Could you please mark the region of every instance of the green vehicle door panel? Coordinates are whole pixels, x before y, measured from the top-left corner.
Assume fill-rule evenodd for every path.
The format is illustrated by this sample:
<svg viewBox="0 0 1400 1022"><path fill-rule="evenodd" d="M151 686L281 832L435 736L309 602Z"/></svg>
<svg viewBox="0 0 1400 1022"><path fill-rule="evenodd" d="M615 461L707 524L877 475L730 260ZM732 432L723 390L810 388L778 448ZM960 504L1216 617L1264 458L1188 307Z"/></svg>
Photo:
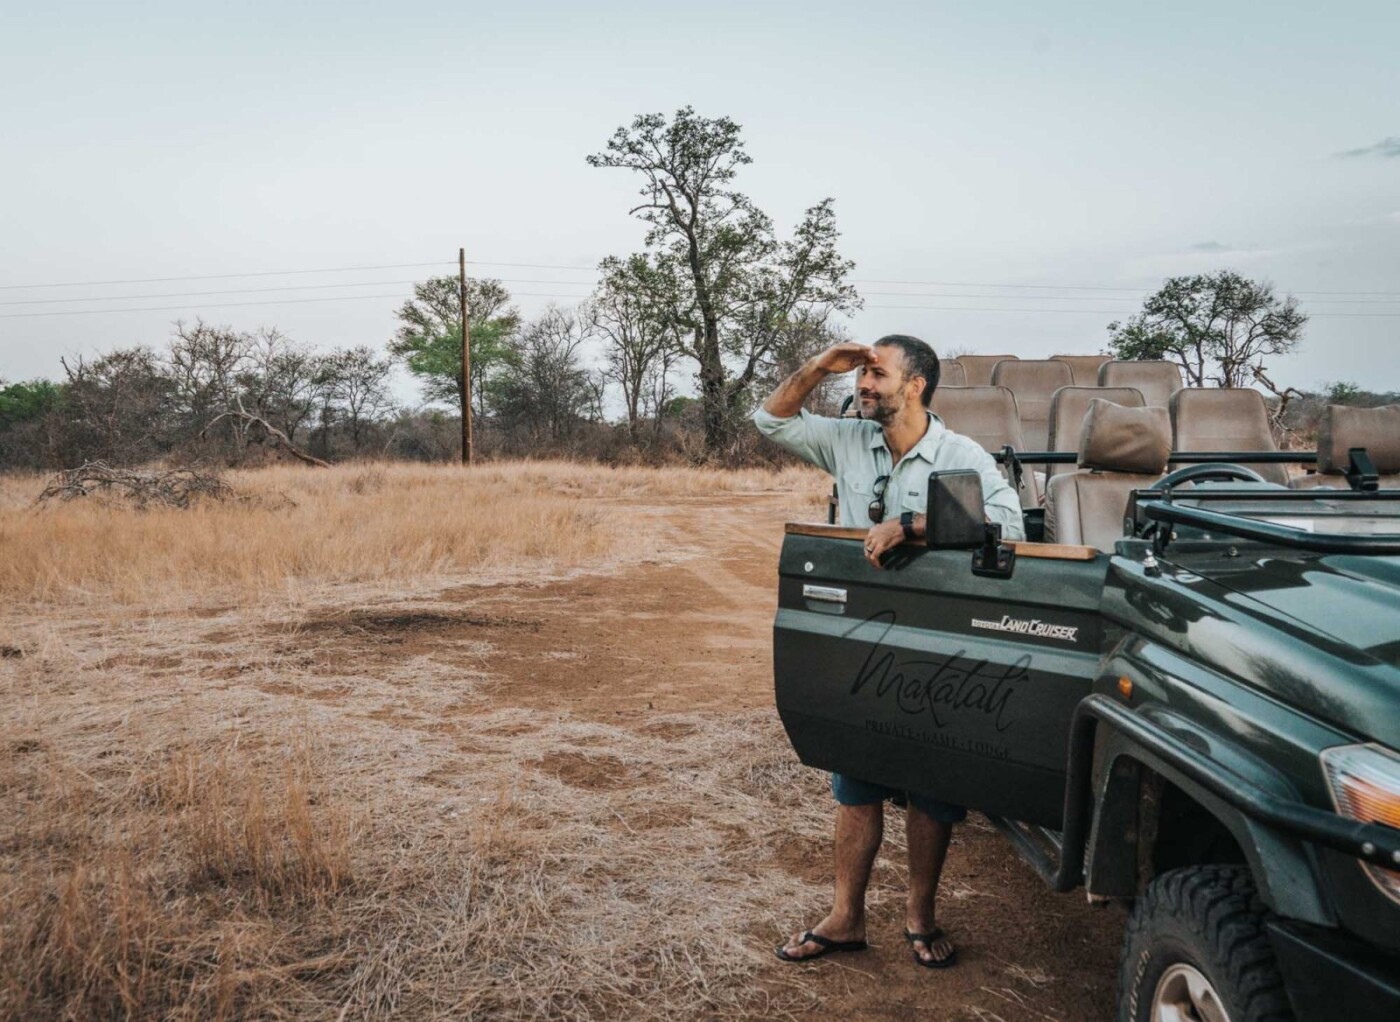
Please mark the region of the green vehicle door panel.
<svg viewBox="0 0 1400 1022"><path fill-rule="evenodd" d="M901 550L909 559L899 567L878 571L864 561L859 541L790 534L783 548L774 643L776 705L792 743L803 763L1021 820L1058 828L1062 818L1069 723L1076 705L1088 692L1102 652L1103 630L1098 609L1108 558L1078 561L1021 559L1010 581L973 576L968 551ZM832 601L832 591L841 592L845 602Z"/></svg>

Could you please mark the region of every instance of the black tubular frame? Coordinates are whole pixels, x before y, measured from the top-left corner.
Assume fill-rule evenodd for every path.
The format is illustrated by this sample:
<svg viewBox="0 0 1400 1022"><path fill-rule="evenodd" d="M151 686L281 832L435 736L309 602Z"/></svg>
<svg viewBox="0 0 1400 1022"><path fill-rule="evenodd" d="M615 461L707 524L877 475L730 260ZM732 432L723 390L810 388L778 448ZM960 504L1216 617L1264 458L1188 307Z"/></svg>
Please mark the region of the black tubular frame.
<svg viewBox="0 0 1400 1022"><path fill-rule="evenodd" d="M1085 849L1093 816L1092 768L1097 728L1101 722L1122 734L1246 816L1296 837L1393 870L1400 859L1400 830L1381 824L1357 821L1267 792L1164 731L1150 720L1103 694L1090 694L1078 704L1072 721L1064 814L1063 849L1053 887L1063 893L1083 883Z"/></svg>
<svg viewBox="0 0 1400 1022"><path fill-rule="evenodd" d="M1172 539L1172 525L1185 525L1271 545L1316 552L1376 556L1400 556L1400 533L1368 535L1306 532L1275 523L1195 506L1182 506L1173 501L1186 500L1196 503L1220 500L1238 502L1315 503L1321 500L1340 503L1400 503L1400 490L1380 491L1336 491L1269 489L1195 488L1180 494L1150 490L1137 491L1131 496L1126 519L1134 523L1138 532L1149 522L1161 523L1154 538L1157 551L1162 553Z"/></svg>
<svg viewBox="0 0 1400 1022"><path fill-rule="evenodd" d="M1316 464L1318 456L1316 451L1205 452L1189 451L1171 451L1167 461L1172 464L1219 463L1258 464ZM1029 451L1025 452L1015 451L1009 444L990 454L996 463L1001 464L1017 461L1030 464L1077 464L1078 451Z"/></svg>

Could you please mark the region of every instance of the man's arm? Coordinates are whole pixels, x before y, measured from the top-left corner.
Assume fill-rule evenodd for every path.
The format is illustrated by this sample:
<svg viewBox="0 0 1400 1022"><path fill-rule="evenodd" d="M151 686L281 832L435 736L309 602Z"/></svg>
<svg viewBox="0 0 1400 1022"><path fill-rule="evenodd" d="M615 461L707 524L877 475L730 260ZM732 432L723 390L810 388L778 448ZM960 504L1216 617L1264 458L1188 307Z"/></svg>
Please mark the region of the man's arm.
<svg viewBox="0 0 1400 1022"><path fill-rule="evenodd" d="M854 342L848 342L831 347L809 360L780 384L763 404L763 410L778 418L788 418L798 415L808 395L829 375L845 373L864 365L877 363L880 357L874 348Z"/></svg>
<svg viewBox="0 0 1400 1022"><path fill-rule="evenodd" d="M1025 540L1023 513L1020 500L1015 490L1002 475L990 455L983 452L984 462L979 468L984 493L984 510L988 521L1002 525L1002 540Z"/></svg>
<svg viewBox="0 0 1400 1022"><path fill-rule="evenodd" d="M801 409L809 394L830 374L847 372L859 365L878 363L878 353L865 345L847 343L833 346L810 360L780 384L753 416L756 427L771 440L805 460L829 472L836 471L835 444L841 423L835 419L810 415Z"/></svg>

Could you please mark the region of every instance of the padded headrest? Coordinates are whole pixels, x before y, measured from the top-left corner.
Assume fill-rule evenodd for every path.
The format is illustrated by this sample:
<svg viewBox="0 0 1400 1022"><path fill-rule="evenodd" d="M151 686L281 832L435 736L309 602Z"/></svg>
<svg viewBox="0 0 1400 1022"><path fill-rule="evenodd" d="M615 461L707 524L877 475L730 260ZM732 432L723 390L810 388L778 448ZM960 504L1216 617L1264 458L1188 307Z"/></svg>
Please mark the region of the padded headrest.
<svg viewBox="0 0 1400 1022"><path fill-rule="evenodd" d="M1318 472L1344 475L1349 467L1349 449L1360 447L1366 449L1378 473L1387 474L1400 472L1400 403L1373 408L1359 408L1332 404L1327 407L1320 422L1318 440Z"/></svg>
<svg viewBox="0 0 1400 1022"><path fill-rule="evenodd" d="M947 428L970 438L988 451L998 451L1003 445L1010 444L1018 450L1024 450L1016 399L1010 390L999 387L940 387L936 389L932 399L932 411L942 419Z"/></svg>
<svg viewBox="0 0 1400 1022"><path fill-rule="evenodd" d="M955 359L940 359L939 365L940 371L939 386L967 386L965 370L961 363Z"/></svg>
<svg viewBox="0 0 1400 1022"><path fill-rule="evenodd" d="M1107 355L1053 355L1052 360L1064 362L1070 366L1073 379L1073 385L1081 387L1097 387L1099 370L1102 364L1110 360L1111 356Z"/></svg>
<svg viewBox="0 0 1400 1022"><path fill-rule="evenodd" d="M1171 427L1168 409L1158 406L1135 408L1126 407L1101 399L1094 399L1089 404L1081 434L1078 461L1081 468L1145 474L1160 474L1165 470L1171 450Z"/></svg>
<svg viewBox="0 0 1400 1022"><path fill-rule="evenodd" d="M1021 402L1023 395L1035 395L1048 403L1050 396L1060 387L1073 385L1073 376L1068 363L1056 360L1002 360L993 368L992 385L1009 387Z"/></svg>
<svg viewBox="0 0 1400 1022"><path fill-rule="evenodd" d="M995 366L992 376L993 385L1007 387L1015 394L1021 420L1022 432L1028 450L1037 451L1047 449L1050 400L1055 391L1071 384L1072 376L1068 363L1051 360L1004 360Z"/></svg>
<svg viewBox="0 0 1400 1022"><path fill-rule="evenodd" d="M1049 451L1077 450L1083 423L1090 402L1097 398L1127 407L1143 407L1145 403L1141 393L1132 388L1108 388L1071 386L1059 388L1052 397L1050 406Z"/></svg>
<svg viewBox="0 0 1400 1022"><path fill-rule="evenodd" d="M1098 381L1101 387L1130 387L1139 389L1148 405L1167 406L1172 395L1182 389L1181 371L1176 364L1168 361L1132 361L1117 360L1106 362L1100 367Z"/></svg>
<svg viewBox="0 0 1400 1022"><path fill-rule="evenodd" d="M967 386L986 386L991 384L992 374L995 366L998 362L1006 360L1017 360L1018 356L1012 355L965 355L957 357L957 361L963 366Z"/></svg>

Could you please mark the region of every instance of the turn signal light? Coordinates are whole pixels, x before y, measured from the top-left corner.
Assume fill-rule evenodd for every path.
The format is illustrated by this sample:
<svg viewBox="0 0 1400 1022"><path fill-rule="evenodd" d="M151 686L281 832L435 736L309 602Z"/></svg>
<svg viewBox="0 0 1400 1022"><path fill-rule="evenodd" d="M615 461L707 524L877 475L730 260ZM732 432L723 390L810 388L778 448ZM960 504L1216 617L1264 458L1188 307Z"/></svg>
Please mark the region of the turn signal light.
<svg viewBox="0 0 1400 1022"><path fill-rule="evenodd" d="M1325 750L1321 756L1337 812L1349 818L1368 823L1377 823L1400 829L1400 758L1390 751L1374 745L1341 747ZM1364 862L1363 867L1372 880L1392 899L1400 903L1400 870L1384 868Z"/></svg>
<svg viewBox="0 0 1400 1022"><path fill-rule="evenodd" d="M1119 693L1125 700L1131 698L1133 691L1133 684L1132 680L1126 677L1120 676L1117 683L1117 688Z"/></svg>

